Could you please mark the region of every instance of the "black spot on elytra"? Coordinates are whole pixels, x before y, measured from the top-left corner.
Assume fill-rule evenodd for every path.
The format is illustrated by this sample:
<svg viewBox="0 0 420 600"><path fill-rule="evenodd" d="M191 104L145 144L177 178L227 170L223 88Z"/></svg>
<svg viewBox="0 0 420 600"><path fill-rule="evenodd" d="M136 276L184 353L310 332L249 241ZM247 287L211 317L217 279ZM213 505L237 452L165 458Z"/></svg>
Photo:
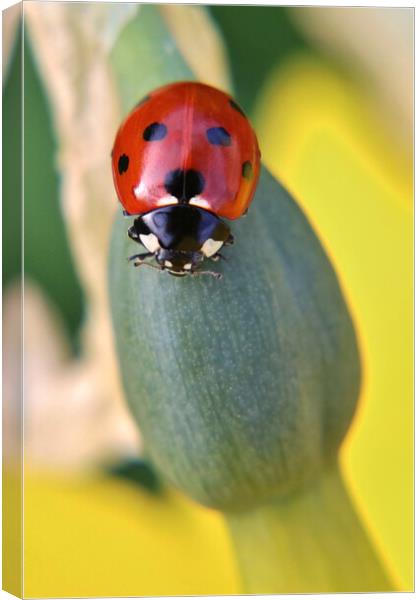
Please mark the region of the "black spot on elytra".
<svg viewBox="0 0 420 600"><path fill-rule="evenodd" d="M157 141L163 139L167 134L167 127L162 123L154 122L146 127L143 133L143 139L148 142L153 141Z"/></svg>
<svg viewBox="0 0 420 600"><path fill-rule="evenodd" d="M252 179L253 173L252 165L250 161L245 161L242 165L242 176L247 179L250 180Z"/></svg>
<svg viewBox="0 0 420 600"><path fill-rule="evenodd" d="M198 195L203 191L205 184L205 179L201 173L193 169L187 170L177 169L166 174L165 181L165 190L171 195L177 198L180 203L187 203L193 197Z"/></svg>
<svg viewBox="0 0 420 600"><path fill-rule="evenodd" d="M123 154L119 157L118 164L118 170L120 175L128 170L129 164L129 158L127 155Z"/></svg>
<svg viewBox="0 0 420 600"><path fill-rule="evenodd" d="M231 100L230 98L229 103L233 109L234 109L246 118L246 115L240 106L232 99Z"/></svg>
<svg viewBox="0 0 420 600"><path fill-rule="evenodd" d="M213 145L218 145L227 146L231 145L231 137L229 133L225 128L221 127L208 128L206 133L208 141Z"/></svg>

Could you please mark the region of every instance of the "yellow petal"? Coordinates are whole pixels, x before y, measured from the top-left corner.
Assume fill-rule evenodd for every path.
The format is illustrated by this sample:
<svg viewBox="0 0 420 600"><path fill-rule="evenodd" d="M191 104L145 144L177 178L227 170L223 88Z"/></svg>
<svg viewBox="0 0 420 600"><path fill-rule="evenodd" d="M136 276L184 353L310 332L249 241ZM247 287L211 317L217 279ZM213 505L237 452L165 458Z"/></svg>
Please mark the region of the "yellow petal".
<svg viewBox="0 0 420 600"><path fill-rule="evenodd" d="M34 473L25 474L25 496L24 593L29 597L147 596L164 595L238 594L238 586L229 542L220 516L215 512L198 507L174 492L161 496L155 496L128 483L101 477L62 479Z"/></svg>

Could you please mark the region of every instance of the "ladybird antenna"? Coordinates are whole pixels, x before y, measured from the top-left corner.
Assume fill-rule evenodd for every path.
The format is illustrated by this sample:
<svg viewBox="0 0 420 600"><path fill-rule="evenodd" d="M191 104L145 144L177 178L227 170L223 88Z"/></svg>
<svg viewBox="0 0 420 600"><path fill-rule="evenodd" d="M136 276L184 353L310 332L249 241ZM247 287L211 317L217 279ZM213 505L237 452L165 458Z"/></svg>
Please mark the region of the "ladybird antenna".
<svg viewBox="0 0 420 600"><path fill-rule="evenodd" d="M138 260L139 264L144 262L146 258L153 257L154 255L153 253L149 252L147 253L139 254L135 254L127 258L127 261L130 262L135 261L133 260Z"/></svg>
<svg viewBox="0 0 420 600"><path fill-rule="evenodd" d="M133 265L135 267L146 266L159 271L162 272L165 270L163 266L159 266L151 264L147 262L134 262Z"/></svg>

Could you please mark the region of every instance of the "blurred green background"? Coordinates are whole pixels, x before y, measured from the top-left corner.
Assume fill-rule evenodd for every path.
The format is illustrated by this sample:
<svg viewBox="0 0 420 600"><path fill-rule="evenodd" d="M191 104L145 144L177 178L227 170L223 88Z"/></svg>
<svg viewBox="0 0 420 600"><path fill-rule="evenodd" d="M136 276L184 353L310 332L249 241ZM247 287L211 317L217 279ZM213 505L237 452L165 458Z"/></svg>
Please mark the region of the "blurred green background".
<svg viewBox="0 0 420 600"><path fill-rule="evenodd" d="M73 347L77 349L77 334L83 315L83 297L72 260L60 206L60 179L56 163L57 145L47 99L30 48L30 41L26 37L24 47L24 90L24 156L25 234L24 238L25 252L25 274L37 282L59 311ZM18 110L20 91L20 38L15 45L7 80L3 88L4 114L12 114L14 118L5 121L3 131L3 144L11 151L4 153L5 192L3 205L4 215L3 227L4 241L3 281L5 286L20 273L20 258L14 241L19 239L20 223L20 162L15 160L16 150L20 144L20 115Z"/></svg>

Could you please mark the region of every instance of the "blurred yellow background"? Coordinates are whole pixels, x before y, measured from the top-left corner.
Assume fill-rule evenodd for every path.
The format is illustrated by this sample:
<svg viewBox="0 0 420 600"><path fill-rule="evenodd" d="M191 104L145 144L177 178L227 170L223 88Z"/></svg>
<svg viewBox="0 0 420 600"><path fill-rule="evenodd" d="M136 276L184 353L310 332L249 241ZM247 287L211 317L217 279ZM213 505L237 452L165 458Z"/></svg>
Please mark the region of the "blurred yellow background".
<svg viewBox="0 0 420 600"><path fill-rule="evenodd" d="M259 104L257 122L264 159L268 165L298 200L317 232L334 264L354 317L362 351L364 370L363 392L357 416L343 448L342 457L345 475L368 527L391 571L405 591L413 588L413 406L413 217L410 156L405 148L393 140L391 132L384 131L381 109L361 87L332 68L305 55L293 60L269 81Z"/></svg>

